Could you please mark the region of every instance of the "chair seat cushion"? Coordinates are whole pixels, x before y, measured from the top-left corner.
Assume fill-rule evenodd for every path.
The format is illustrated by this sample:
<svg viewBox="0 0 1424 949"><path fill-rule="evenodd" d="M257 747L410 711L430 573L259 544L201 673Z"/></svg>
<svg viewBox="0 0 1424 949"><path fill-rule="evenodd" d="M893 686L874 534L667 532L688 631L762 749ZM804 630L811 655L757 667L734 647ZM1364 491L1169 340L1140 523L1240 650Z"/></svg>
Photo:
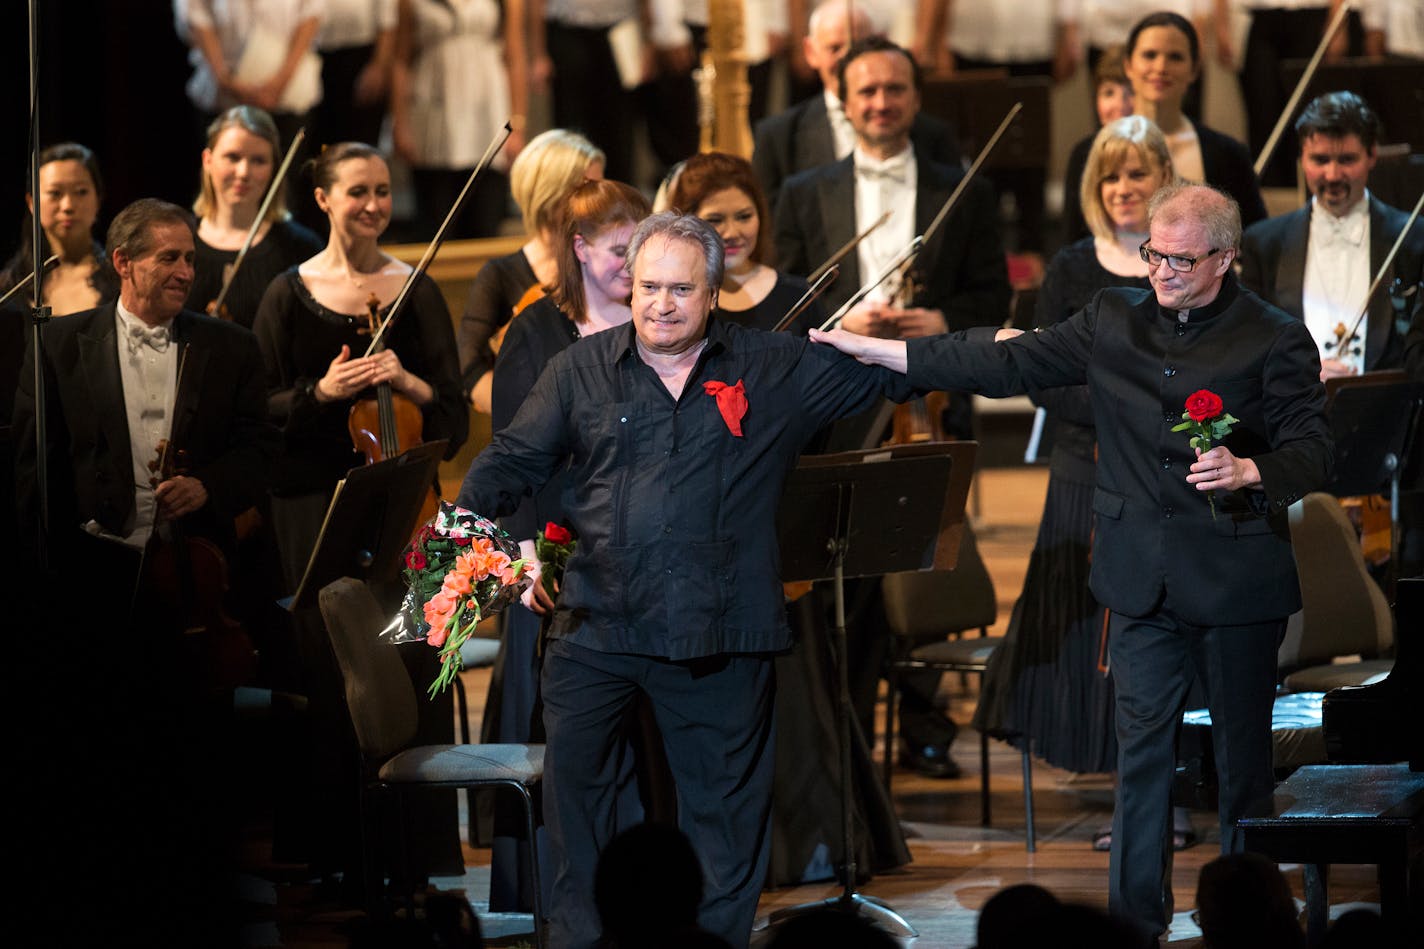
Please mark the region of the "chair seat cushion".
<svg viewBox="0 0 1424 949"><path fill-rule="evenodd" d="M1323 692L1301 692L1278 695L1274 701L1272 715L1273 767L1277 769L1292 769L1305 765L1327 762L1322 723ZM1202 708L1185 711L1183 718L1184 728L1211 728L1210 710Z"/></svg>
<svg viewBox="0 0 1424 949"><path fill-rule="evenodd" d="M396 754L381 767L378 779L391 784L416 783L476 783L496 781L513 781L526 784L537 782L542 778L544 763L544 746L517 744L436 744L416 747Z"/></svg>
<svg viewBox="0 0 1424 949"><path fill-rule="evenodd" d="M1393 667L1393 660L1383 659L1315 666L1300 670L1287 676L1283 683L1291 692L1322 692L1341 687L1373 684L1385 678Z"/></svg>
<svg viewBox="0 0 1424 949"><path fill-rule="evenodd" d="M498 640L475 636L468 639L461 645L460 652L462 668L469 669L492 666L499 651L500 644Z"/></svg>
<svg viewBox="0 0 1424 949"><path fill-rule="evenodd" d="M990 656L1002 640L1001 636L987 636L985 637L961 638L937 642L916 648L910 654L911 659L924 662L949 666L980 667L987 665Z"/></svg>

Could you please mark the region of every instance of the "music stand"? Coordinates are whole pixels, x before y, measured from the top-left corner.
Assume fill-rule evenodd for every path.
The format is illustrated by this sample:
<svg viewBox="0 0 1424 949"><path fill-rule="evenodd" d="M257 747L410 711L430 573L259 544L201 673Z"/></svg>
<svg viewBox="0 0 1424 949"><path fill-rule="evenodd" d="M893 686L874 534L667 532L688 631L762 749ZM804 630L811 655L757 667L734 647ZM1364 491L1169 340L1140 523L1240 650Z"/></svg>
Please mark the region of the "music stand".
<svg viewBox="0 0 1424 949"><path fill-rule="evenodd" d="M1387 486L1390 498L1391 550L1390 578L1397 568L1399 536L1398 508L1401 477L1424 385L1410 381L1402 370L1367 372L1361 376L1333 378L1326 381L1327 413L1332 439L1335 444L1335 479L1326 490L1340 498L1379 493Z"/></svg>
<svg viewBox="0 0 1424 949"><path fill-rule="evenodd" d="M841 896L775 911L767 920L767 927L827 907L861 915L898 936L916 937L918 932L886 903L855 892L857 874L851 798L850 732L852 711L848 683L844 583L846 577L878 576L887 572L954 567L975 448L975 442L913 444L844 454L803 457L785 485L777 518L784 582L834 580L834 642L839 690L838 740L840 764L843 855Z"/></svg>
<svg viewBox="0 0 1424 949"><path fill-rule="evenodd" d="M336 486L314 548L296 592L281 605L293 612L315 608L320 590L335 579L350 577L376 583L394 580L399 574L401 553L413 534L425 495L434 481L448 442L443 440L420 444L395 457L352 469Z"/></svg>

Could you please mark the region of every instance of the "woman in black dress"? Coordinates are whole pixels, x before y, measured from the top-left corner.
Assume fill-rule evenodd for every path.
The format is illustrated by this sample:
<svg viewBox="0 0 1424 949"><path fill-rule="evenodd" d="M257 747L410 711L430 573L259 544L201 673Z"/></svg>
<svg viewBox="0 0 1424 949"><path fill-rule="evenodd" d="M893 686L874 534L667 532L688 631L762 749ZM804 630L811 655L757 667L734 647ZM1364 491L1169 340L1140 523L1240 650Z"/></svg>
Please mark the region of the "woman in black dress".
<svg viewBox="0 0 1424 949"><path fill-rule="evenodd" d="M1085 774L1116 770L1113 693L1106 667L1104 611L1088 588L1096 441L1087 386L1071 386L1042 391L1036 401L1048 412L1052 442L1049 482L1042 519L1021 595L1013 610L1005 642L990 660L974 721L974 727L1007 737L1016 747L1027 741L1032 751L1056 767ZM1106 287L1149 287L1146 265L1139 256L1139 246L1147 240L1147 205L1154 192L1177 179L1167 143L1159 128L1138 114L1109 123L1094 137L1079 194L1093 235L1064 247L1050 262L1037 300L1036 325L1045 327L1069 318Z"/></svg>
<svg viewBox="0 0 1424 949"><path fill-rule="evenodd" d="M41 256L59 258L42 276L43 302L51 308L51 315L57 317L89 309L117 298L120 283L102 246L92 235L103 196L98 162L92 150L73 142L50 146L39 154L39 218L47 249ZM0 296L33 277L34 261L32 242L35 197L26 193L27 211L18 248L0 272ZM18 310L34 303L32 287L13 296L7 305ZM15 355L15 365L18 369L20 353Z"/></svg>
<svg viewBox="0 0 1424 949"><path fill-rule="evenodd" d="M1238 203L1244 227L1268 216L1249 153L1243 143L1188 118L1183 110L1183 100L1202 67L1199 38L1190 21L1175 13L1159 10L1136 22L1126 39L1124 69L1134 91L1134 112L1153 121L1165 136L1178 178L1207 183L1230 195ZM1079 201L1079 185L1083 178L1083 157L1088 147L1086 140L1075 147L1065 171L1064 234L1073 241L1085 234L1087 201Z"/></svg>
<svg viewBox="0 0 1424 949"><path fill-rule="evenodd" d="M523 148L510 167L510 185L513 198L520 207L528 240L517 252L489 260L474 278L458 333L462 392L478 412L490 412L492 373L499 345L499 333L523 307L543 294L541 288L554 285L558 276L556 217L567 195L581 182L603 178L604 153L580 134L555 128L538 135Z"/></svg>
<svg viewBox="0 0 1424 949"><path fill-rule="evenodd" d="M202 152L202 190L192 206L199 223L195 243L194 278L186 305L203 313L217 300L256 216L282 156L277 128L269 114L251 106L238 106L221 113L207 128L207 145ZM262 296L273 279L291 266L316 254L323 247L320 237L291 218L280 191L272 201L223 302L225 313L213 314L251 328Z"/></svg>
<svg viewBox="0 0 1424 949"><path fill-rule="evenodd" d="M554 245L558 278L543 297L532 303L509 326L492 375L492 432L496 434L508 426L549 361L577 339L627 324L632 318L629 300L633 283L623 261L629 238L650 209L645 197L625 183L593 179L577 186L561 204ZM538 648L543 615L551 611L555 603L539 582L526 595L526 603L513 605L505 611L502 645L491 682L482 729L481 741L525 743L544 739L538 694L540 660ZM527 877L520 868L518 830L523 823L517 809L506 818L498 809L492 855L491 910L514 910L530 902L518 890ZM562 523L563 476L557 475L500 525L520 542L522 556L536 563L535 538L548 522ZM542 877L546 886L552 884L552 873Z"/></svg>
<svg viewBox="0 0 1424 949"><path fill-rule="evenodd" d="M702 153L687 159L677 173L669 195L671 206L695 215L710 223L723 240L725 249L725 271L714 316L740 325L760 329L772 329L805 293L808 283L799 277L777 271L768 264L773 252L772 229L766 201L749 162L727 153ZM796 323L803 334L808 326L819 325L819 307L814 305Z"/></svg>
<svg viewBox="0 0 1424 949"><path fill-rule="evenodd" d="M446 458L452 457L467 437L468 409L460 394L452 324L442 293L425 275L416 282L383 351L369 356L371 309L381 313L394 301L413 269L382 251L377 242L391 219L392 200L389 169L381 153L370 145L347 142L330 146L309 163L316 204L327 216L331 235L324 249L274 278L260 302L253 329L264 357L271 417L284 433L284 453L274 470L270 511L286 587L294 591L312 552L337 481L366 458L355 450L347 424L352 409L382 382L420 408L423 441L448 440ZM300 612L293 617L299 692L307 696L312 745L300 751L311 768L311 809L301 818L301 829L309 836L313 869L322 873L360 867L355 827L357 803L351 778L358 766L337 666L319 616ZM461 867L454 800L419 813L411 836L432 842L417 849L426 867L457 873ZM453 702L447 690L438 702L423 702L418 743L453 741ZM417 682L430 681L438 667L436 651L420 643L402 649Z"/></svg>

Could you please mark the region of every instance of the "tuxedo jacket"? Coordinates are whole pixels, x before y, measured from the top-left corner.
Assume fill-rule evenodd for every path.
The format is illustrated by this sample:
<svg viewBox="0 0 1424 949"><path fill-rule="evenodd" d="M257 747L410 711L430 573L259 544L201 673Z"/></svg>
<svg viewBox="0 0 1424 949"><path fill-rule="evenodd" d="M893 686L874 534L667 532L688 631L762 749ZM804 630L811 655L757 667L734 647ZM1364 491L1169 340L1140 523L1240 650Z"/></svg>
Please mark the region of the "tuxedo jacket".
<svg viewBox="0 0 1424 949"><path fill-rule="evenodd" d="M835 162L834 137L823 94L818 93L758 122L755 129L752 161L755 173L765 191L769 207L776 208L781 188L787 179L798 172ZM948 124L921 112L915 118L910 134L917 152L939 163L958 166L961 158L954 132Z"/></svg>
<svg viewBox="0 0 1424 949"><path fill-rule="evenodd" d="M1007 319L1010 294L1003 245L998 227L997 198L987 180L973 180L949 216L918 257L914 271L919 290L911 304L943 310L951 331L978 325L1000 325ZM774 214L778 268L805 277L856 235L854 156L797 174L787 180ZM965 173L959 168L934 162L916 148L917 174L915 233L923 235ZM853 250L840 262L840 273L821 301L826 314L833 313L875 274L860 274L857 252Z"/></svg>
<svg viewBox="0 0 1424 949"><path fill-rule="evenodd" d="M1249 226L1268 217L1249 151L1242 142L1199 123L1194 123L1202 156L1205 182L1231 196L1239 206L1243 226ZM1064 233L1067 243L1089 234L1082 210L1079 189L1095 135L1090 135L1079 142L1070 153L1065 170L1063 211Z"/></svg>
<svg viewBox="0 0 1424 949"><path fill-rule="evenodd" d="M1098 440L1090 587L1100 603L1128 616L1145 616L1165 607L1189 624L1216 627L1268 622L1290 616L1301 604L1287 518L1288 505L1329 482L1334 461L1316 347L1303 323L1245 290L1228 274L1216 299L1180 323L1175 312L1160 309L1151 290L1108 287L1070 319L1004 343L979 343L943 336L908 341L908 379L917 389L956 388L1001 397L1066 385L1087 384ZM1170 431L1181 422L1186 398L1201 388L1215 392L1237 421L1223 443L1237 456L1251 458L1260 470L1261 487L1216 495L1214 518L1207 497L1185 481L1195 457L1187 433Z"/></svg>
<svg viewBox="0 0 1424 949"><path fill-rule="evenodd" d="M1293 212L1254 224L1243 233L1240 278L1245 286L1298 319L1303 319L1303 285L1310 228L1310 204ZM1424 275L1424 221L1416 221L1393 261L1378 291L1370 298L1366 321L1364 364L1367 370L1399 368L1403 354L1403 341L1395 322L1387 291L1395 278L1402 278L1406 285L1418 285ZM1371 197L1369 201L1370 236L1369 264L1372 281L1408 220L1407 214Z"/></svg>
<svg viewBox="0 0 1424 949"><path fill-rule="evenodd" d="M90 519L121 537L132 529L134 499L132 455L119 362L114 302L87 311L51 320L43 329L47 456L51 539L59 544ZM189 530L223 543L230 540L232 516L251 506L267 487L269 471L280 444L278 431L267 421L267 399L260 356L254 335L243 327L184 310L175 318L171 330L182 368L170 429L170 443L188 452L189 474L203 483L210 500L186 519ZM14 413L17 489L22 527L34 532L37 515L34 354L31 346L21 378Z"/></svg>

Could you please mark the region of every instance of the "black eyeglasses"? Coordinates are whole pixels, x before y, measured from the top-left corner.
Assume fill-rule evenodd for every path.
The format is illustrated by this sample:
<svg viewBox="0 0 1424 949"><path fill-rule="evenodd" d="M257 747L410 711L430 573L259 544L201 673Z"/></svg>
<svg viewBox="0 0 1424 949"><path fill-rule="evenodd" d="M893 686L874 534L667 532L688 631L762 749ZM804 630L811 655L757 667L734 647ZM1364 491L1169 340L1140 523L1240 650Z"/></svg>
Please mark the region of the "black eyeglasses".
<svg viewBox="0 0 1424 949"><path fill-rule="evenodd" d="M1164 255L1152 248L1145 242L1139 247L1139 254L1142 260L1148 264L1150 268L1155 268L1165 260L1171 270L1182 273L1190 273L1199 262L1221 251L1221 248L1214 248L1201 255L1194 257L1179 255Z"/></svg>

